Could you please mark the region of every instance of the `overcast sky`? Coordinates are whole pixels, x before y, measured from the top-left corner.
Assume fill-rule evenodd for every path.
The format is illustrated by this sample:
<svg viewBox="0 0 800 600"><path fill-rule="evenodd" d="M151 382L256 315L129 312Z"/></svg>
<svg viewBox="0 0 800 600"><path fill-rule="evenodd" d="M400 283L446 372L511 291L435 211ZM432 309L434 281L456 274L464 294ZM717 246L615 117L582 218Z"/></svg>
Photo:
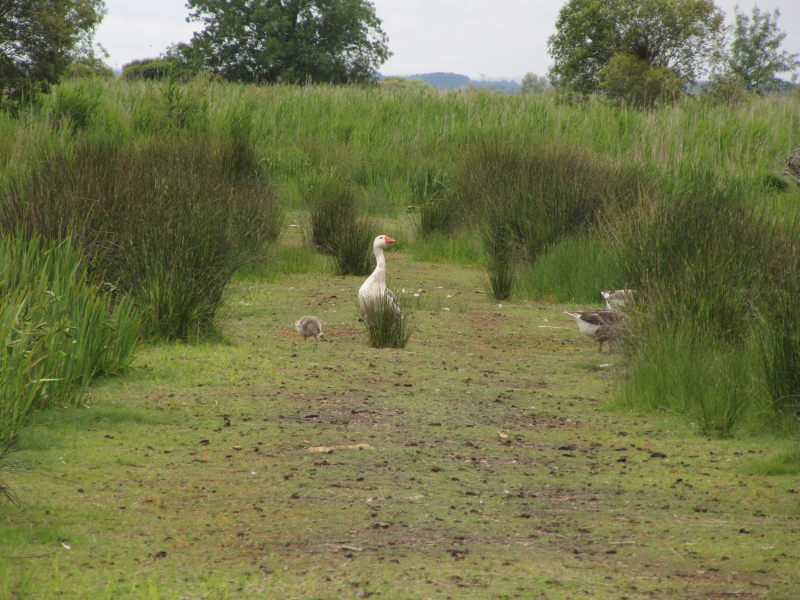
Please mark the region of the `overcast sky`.
<svg viewBox="0 0 800 600"><path fill-rule="evenodd" d="M380 69L384 75L403 75L440 71L464 74L474 79L489 78L519 78L528 72L545 75L551 62L547 52L546 39L553 33L557 15L565 0L373 0L377 14L389 39L389 48L394 54ZM117 69L131 60L159 56L171 43L188 41L199 25L186 23L185 0L106 0L107 15L97 31L97 41L110 53L109 64ZM762 11L782 10L778 26L788 34L783 48L791 52L800 53L800 0L759 0L755 2ZM736 4L749 15L754 0L716 0L716 4L731 18Z"/></svg>

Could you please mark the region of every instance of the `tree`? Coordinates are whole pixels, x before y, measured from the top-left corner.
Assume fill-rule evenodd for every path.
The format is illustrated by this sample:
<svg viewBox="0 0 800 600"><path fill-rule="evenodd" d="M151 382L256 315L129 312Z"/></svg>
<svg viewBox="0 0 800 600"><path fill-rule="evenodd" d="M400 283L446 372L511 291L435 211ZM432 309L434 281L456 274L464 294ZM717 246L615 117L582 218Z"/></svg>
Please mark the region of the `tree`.
<svg viewBox="0 0 800 600"><path fill-rule="evenodd" d="M71 78L95 78L110 79L114 77L114 71L99 58L93 57L77 57L72 63L68 65L63 74L64 77Z"/></svg>
<svg viewBox="0 0 800 600"><path fill-rule="evenodd" d="M230 80L248 82L267 82L284 81L293 83L320 82L340 83L369 81L373 79L379 66L391 55L372 2L365 0L188 0L187 6L192 10L189 20L204 22L205 30L195 34L191 42L191 50L200 65Z"/></svg>
<svg viewBox="0 0 800 600"><path fill-rule="evenodd" d="M128 80L158 80L168 78L176 67L174 61L164 58L146 58L144 59L137 59L123 65L122 70L122 78Z"/></svg>
<svg viewBox="0 0 800 600"><path fill-rule="evenodd" d="M4 102L17 102L23 97L47 88L58 80L77 54L81 53L85 56L90 53L92 34L105 13L104 0L3 0L0 4L0 90Z"/></svg>
<svg viewBox="0 0 800 600"><path fill-rule="evenodd" d="M551 87L549 82L546 77L540 76L530 72L523 77L519 91L523 94L536 94L545 92L549 88Z"/></svg>
<svg viewBox="0 0 800 600"><path fill-rule="evenodd" d="M672 102L680 96L683 90L683 83L673 70L663 66L654 66L637 56L625 54L616 54L608 64L599 71L598 75L600 91L610 98L635 107L644 108L652 107L662 102Z"/></svg>
<svg viewBox="0 0 800 600"><path fill-rule="evenodd" d="M582 93L591 93L597 90L600 83L598 73L618 55L628 55L637 57L653 67L663 67L671 70L685 83L693 82L710 65L720 60L724 31L724 16L711 0L569 0L560 12L556 25L557 33L549 38L548 45L554 64L548 76L556 86L569 88Z"/></svg>
<svg viewBox="0 0 800 600"><path fill-rule="evenodd" d="M800 66L800 55L788 53L780 48L787 34L778 28L777 23L780 13L777 9L772 13L760 11L758 7L754 6L750 17L736 9L733 41L731 47L729 66L732 73L743 80L748 89L761 92L779 89L786 86L785 82L776 77L776 73L793 72Z"/></svg>

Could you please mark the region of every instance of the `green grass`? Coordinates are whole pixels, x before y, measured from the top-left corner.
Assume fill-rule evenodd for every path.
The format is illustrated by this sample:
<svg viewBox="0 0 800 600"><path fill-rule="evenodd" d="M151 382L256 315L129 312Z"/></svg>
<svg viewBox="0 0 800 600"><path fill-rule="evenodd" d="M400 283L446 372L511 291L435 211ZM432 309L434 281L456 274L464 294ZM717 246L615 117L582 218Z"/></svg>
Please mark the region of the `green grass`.
<svg viewBox="0 0 800 600"><path fill-rule="evenodd" d="M321 273L280 275L273 280L234 279L221 322L225 343L157 345L143 350L129 374L94 385L87 410L42 412L26 432L2 475L21 503L0 505L0 556L40 557L0 560L0 590L5 597L150 599L279 597L284 598L396 598L400 587L404 598L491 597L614 600L622 597L699 598L730 592L790 598L800 582L793 567L797 474L769 475L749 470L761 461L780 461L787 444L764 438L711 439L687 433L678 421L607 410L624 364L620 355L603 356L601 369L594 344L583 338L563 314L566 306L515 301L499 307L477 290L484 274L479 269L415 261L401 251L389 256L393 289L414 281L424 303L415 313L415 332L405 349L372 349L362 340L352 303L362 278ZM324 320L328 342L304 344L291 327L294 317L310 313ZM436 306L447 294L463 303L464 311L442 311Z"/></svg>
<svg viewBox="0 0 800 600"><path fill-rule="evenodd" d="M373 298L360 307L362 315L362 322L366 339L370 346L374 348L405 348L409 341L413 332L413 315L410 302L406 302L407 295L402 293L397 296L386 294Z"/></svg>
<svg viewBox="0 0 800 600"><path fill-rule="evenodd" d="M690 101L663 110L639 112L595 102L567 105L548 96L508 97L486 93L416 94L373 88L242 86L197 81L185 86L138 82L67 83L17 120L0 115L0 185L41 202L26 223L61 232L72 216L114 229L118 208L152 209L143 241L167 241L140 254L142 237L116 234L105 240L129 243L117 259L142 259L126 288L167 308L197 293L214 308L208 321L186 304L190 333L205 329L195 344L159 343L141 351L129 373L101 380L76 398L89 408L37 412L2 465L2 480L19 504L0 504L0 600L26 598L332 598L552 598L556 600L743 596L793 599L800 584L795 564L797 469L797 239L793 232L800 187L767 185L800 136L798 96L754 98L730 107ZM321 173L336 173L357 192L357 212L397 241L388 257L391 287L414 307L413 334L404 348L371 348L364 340L353 304L363 276L338 275L331 259L311 251L304 206L308 183ZM600 303L599 290L620 285L642 291L623 354L599 355L562 311ZM515 234L511 300L490 301L480 223L498 198L500 222ZM303 343L292 324L304 314L316 314L325 325L326 343ZM2 223L16 223L21 213L6 192L0 203ZM123 199L108 215L83 201ZM236 260L209 263L229 243ZM19 334L12 307L0 319ZM26 379L25 365L9 371Z"/></svg>
<svg viewBox="0 0 800 600"><path fill-rule="evenodd" d="M746 466L745 473L767 476L800 476L800 451L795 442L795 446L781 452L775 453L767 459L762 459L754 462Z"/></svg>
<svg viewBox="0 0 800 600"><path fill-rule="evenodd" d="M139 343L141 323L128 298L92 282L82 256L69 240L54 244L35 236L29 239L19 234L0 238L0 337L4 349L0 358L0 456L12 447L33 410L56 406L76 406L81 404L88 385L97 376L120 373L127 368Z"/></svg>
<svg viewBox="0 0 800 600"><path fill-rule="evenodd" d="M481 266L485 264L486 260L480 238L473 231L465 231L443 234L432 234L416 239L411 249L412 254L415 260L424 261L444 261L461 265L468 265Z"/></svg>
<svg viewBox="0 0 800 600"><path fill-rule="evenodd" d="M513 293L516 298L539 299L557 302L582 302L599 307L604 305L599 290L627 288L620 280L618 250L608 237L593 233L567 237L546 250L536 262L521 269L518 273Z"/></svg>
<svg viewBox="0 0 800 600"><path fill-rule="evenodd" d="M148 338L185 339L196 338L213 329L226 283L241 264L276 238L281 225L281 214L273 200L273 191L261 178L238 138L204 139L180 133L130 141L114 133L101 138L89 130L72 140L59 140L55 149L44 143L26 155L7 185L0 188L0 224L5 230L34 232L53 241L71 235L82 251L95 281L109 282L129 295L140 311Z"/></svg>

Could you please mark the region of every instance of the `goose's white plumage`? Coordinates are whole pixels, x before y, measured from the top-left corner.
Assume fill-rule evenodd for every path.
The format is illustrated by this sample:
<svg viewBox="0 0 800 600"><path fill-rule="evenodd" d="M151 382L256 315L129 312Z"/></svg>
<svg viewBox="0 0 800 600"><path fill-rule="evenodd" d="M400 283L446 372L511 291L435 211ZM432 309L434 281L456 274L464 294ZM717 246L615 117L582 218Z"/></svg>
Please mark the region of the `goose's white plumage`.
<svg viewBox="0 0 800 600"><path fill-rule="evenodd" d="M580 332L595 339L599 342L598 352L602 352L604 343L609 343L609 352L611 343L618 335L621 322L624 318L624 314L616 310L604 310L595 310L572 312L564 312L574 319Z"/></svg>
<svg viewBox="0 0 800 600"><path fill-rule="evenodd" d="M632 299L634 293L633 290L627 289L621 289L619 290L601 291L601 294L605 300L607 309L612 310L621 310L625 305L628 302Z"/></svg>
<svg viewBox="0 0 800 600"><path fill-rule="evenodd" d="M358 303L363 316L365 313L365 306L372 302L385 297L394 310L399 314L400 310L397 304L393 292L386 287L386 263L383 248L395 242L395 240L385 235L378 235L373 242L373 251L376 258L376 267L370 276L364 282L361 286L358 293Z"/></svg>
<svg viewBox="0 0 800 600"><path fill-rule="evenodd" d="M303 336L304 340L310 337L315 337L321 343L324 339L324 335L322 331L321 324L318 318L313 316L303 316L295 322L295 328L299 334Z"/></svg>

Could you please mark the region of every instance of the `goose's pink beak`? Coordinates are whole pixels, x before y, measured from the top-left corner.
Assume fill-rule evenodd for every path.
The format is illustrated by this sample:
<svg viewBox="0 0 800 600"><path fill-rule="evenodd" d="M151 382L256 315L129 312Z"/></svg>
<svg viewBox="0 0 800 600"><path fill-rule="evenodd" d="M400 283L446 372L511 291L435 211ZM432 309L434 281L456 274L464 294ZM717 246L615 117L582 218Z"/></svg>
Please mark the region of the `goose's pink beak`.
<svg viewBox="0 0 800 600"><path fill-rule="evenodd" d="M384 236L385 243L388 244L395 243L393 242L397 241L387 236Z"/></svg>

